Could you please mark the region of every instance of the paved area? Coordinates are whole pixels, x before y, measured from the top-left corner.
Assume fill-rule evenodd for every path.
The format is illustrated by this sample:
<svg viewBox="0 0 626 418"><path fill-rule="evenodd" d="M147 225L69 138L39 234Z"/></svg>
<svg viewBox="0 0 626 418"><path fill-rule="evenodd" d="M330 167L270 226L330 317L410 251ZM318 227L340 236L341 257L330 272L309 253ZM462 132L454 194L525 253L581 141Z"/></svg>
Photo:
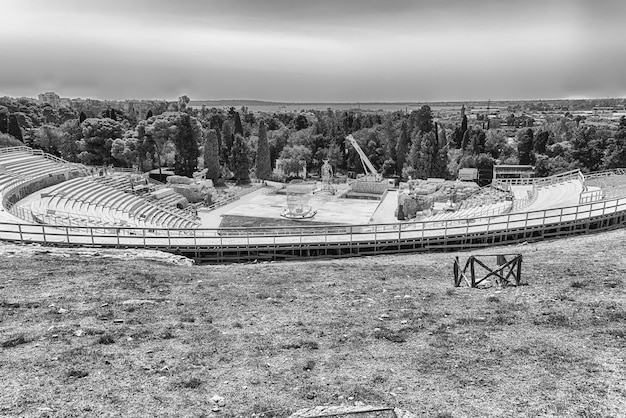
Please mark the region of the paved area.
<svg viewBox="0 0 626 418"><path fill-rule="evenodd" d="M367 224L378 205L380 201L359 199L346 199L331 195L319 193L309 196L309 205L318 212L312 220L318 223L341 224ZM216 214L209 213L206 218L208 223L216 224L217 219L210 217L216 215L220 217L224 215L247 216L282 219L281 214L287 207L287 196L279 194L264 195L262 191L247 195L243 198L224 207ZM202 227L205 227L205 218L201 217L203 221Z"/></svg>

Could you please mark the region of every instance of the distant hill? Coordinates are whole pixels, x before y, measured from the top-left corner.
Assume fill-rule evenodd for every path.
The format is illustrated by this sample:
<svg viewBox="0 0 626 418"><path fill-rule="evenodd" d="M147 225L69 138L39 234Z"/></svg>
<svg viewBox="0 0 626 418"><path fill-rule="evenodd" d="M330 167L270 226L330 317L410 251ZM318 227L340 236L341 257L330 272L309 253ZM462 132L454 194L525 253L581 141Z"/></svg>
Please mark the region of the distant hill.
<svg viewBox="0 0 626 418"><path fill-rule="evenodd" d="M289 103L275 102L265 101L259 100L237 99L226 99L222 100L191 100L189 104L193 106L200 106L204 105L208 107L226 107L257 106L276 106L285 104Z"/></svg>

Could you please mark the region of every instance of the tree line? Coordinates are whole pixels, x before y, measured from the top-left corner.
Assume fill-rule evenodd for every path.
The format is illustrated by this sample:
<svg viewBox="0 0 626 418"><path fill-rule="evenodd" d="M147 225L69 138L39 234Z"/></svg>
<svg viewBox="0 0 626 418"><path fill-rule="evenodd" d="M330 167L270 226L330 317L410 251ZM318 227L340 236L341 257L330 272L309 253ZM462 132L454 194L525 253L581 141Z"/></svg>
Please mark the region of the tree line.
<svg viewBox="0 0 626 418"><path fill-rule="evenodd" d="M490 127L480 120L469 121L465 115L458 123L438 123L428 104L412 112L379 112L316 110L288 113L253 113L244 107L240 109L192 108L186 95L177 101L152 109L142 118L115 108L105 108L95 115L71 109L5 98L0 99L0 146L11 146L23 143L69 160L94 165L134 166L143 171L171 166L176 174L190 176L200 168L205 169L207 178L246 181L252 176L261 179L273 179L277 160L281 159L286 172L299 172L303 163L309 172L317 172L325 160L329 160L336 172L362 172L360 156L344 138L351 133L374 166L387 177L418 178L438 177L455 178L459 168L476 167L488 177L494 164L533 164L541 176L575 168L591 171L626 166L626 118L615 125L591 125L565 116L552 122L530 127L527 119L521 117L515 132Z"/></svg>

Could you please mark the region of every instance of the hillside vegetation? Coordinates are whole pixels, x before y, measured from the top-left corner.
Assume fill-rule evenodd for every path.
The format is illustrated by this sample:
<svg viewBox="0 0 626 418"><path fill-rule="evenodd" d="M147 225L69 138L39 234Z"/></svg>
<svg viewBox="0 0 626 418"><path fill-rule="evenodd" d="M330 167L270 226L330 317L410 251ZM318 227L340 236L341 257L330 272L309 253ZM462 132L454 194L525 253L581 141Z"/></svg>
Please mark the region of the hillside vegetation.
<svg viewBox="0 0 626 418"><path fill-rule="evenodd" d="M626 409L626 259L624 255L625 229L591 236L485 250L480 253L523 253L523 287L499 289L495 286L482 289L452 288L452 252L325 261L184 267L151 260L122 260L70 252L64 258L55 253L3 254L0 265L0 416L16 417L125 416L287 417L298 409L325 404L366 404L395 406L425 417L530 417L535 416L620 417Z"/></svg>

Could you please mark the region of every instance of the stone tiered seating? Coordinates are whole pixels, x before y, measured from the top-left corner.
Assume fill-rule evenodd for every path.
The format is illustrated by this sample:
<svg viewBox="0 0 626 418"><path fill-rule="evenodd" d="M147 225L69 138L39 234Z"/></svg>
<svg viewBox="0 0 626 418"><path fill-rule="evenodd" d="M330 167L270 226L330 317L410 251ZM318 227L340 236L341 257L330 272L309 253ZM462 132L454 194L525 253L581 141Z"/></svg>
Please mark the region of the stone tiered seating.
<svg viewBox="0 0 626 418"><path fill-rule="evenodd" d="M101 219L105 225L119 225L122 221L130 226L147 227L186 228L195 228L199 223L196 218L186 212L169 208L160 207L140 197L126 193L87 178L77 178L46 190L41 197L42 206L37 209L41 212L50 210L63 212L72 215Z"/></svg>
<svg viewBox="0 0 626 418"><path fill-rule="evenodd" d="M537 188L537 196L534 202L530 205L524 208L523 211L530 211L550 209L569 206L578 205L580 194L583 190L583 185L578 179L574 179Z"/></svg>
<svg viewBox="0 0 626 418"><path fill-rule="evenodd" d="M511 207L512 203L509 201L496 202L498 203L487 204L480 206L472 206L455 211L449 212L443 212L420 219L418 220L426 222L451 220L458 219L470 219L483 216L496 215L506 213Z"/></svg>
<svg viewBox="0 0 626 418"><path fill-rule="evenodd" d="M0 191L10 183L15 180L26 180L43 177L68 170L69 165L48 159L41 155L34 155L26 151L12 151L10 152L4 152L0 153Z"/></svg>
<svg viewBox="0 0 626 418"><path fill-rule="evenodd" d="M172 189L162 184L154 183L149 183L146 185L141 185L135 184L132 188L128 174L118 174L113 176L95 177L92 179L99 183L122 191L140 196L147 200L159 205L174 209L183 197Z"/></svg>

